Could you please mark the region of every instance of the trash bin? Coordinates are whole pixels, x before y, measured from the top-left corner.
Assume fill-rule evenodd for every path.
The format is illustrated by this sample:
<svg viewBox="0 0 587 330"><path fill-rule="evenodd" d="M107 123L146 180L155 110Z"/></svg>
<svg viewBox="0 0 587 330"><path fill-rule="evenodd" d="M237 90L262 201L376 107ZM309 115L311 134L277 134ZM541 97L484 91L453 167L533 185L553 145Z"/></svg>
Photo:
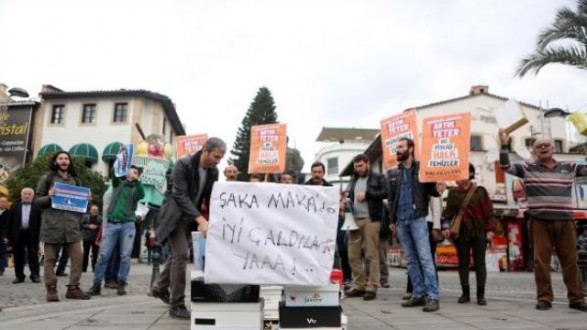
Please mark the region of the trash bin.
<svg viewBox="0 0 587 330"><path fill-rule="evenodd" d="M580 276L582 280L583 286L583 293L587 295L587 251L578 251L578 265Z"/></svg>

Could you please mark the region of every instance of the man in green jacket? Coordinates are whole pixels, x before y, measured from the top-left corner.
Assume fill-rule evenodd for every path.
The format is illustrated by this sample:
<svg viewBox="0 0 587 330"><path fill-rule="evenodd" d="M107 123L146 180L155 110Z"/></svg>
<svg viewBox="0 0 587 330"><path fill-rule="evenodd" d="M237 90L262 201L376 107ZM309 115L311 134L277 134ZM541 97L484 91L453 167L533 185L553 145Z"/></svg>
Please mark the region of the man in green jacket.
<svg viewBox="0 0 587 330"><path fill-rule="evenodd" d="M133 165L123 181L113 175L112 182L113 190L112 197L112 201L107 211L107 225L102 241L94 275L94 283L87 293L90 295L100 295L101 291L101 284L104 279L105 272L117 242L120 248L120 266L118 274L118 282L117 295L126 295L125 288L130 270L131 260L131 256L136 232L135 223L137 219L135 212L137 208L138 201L145 197L145 192L142 183L138 180L140 176L140 169Z"/></svg>

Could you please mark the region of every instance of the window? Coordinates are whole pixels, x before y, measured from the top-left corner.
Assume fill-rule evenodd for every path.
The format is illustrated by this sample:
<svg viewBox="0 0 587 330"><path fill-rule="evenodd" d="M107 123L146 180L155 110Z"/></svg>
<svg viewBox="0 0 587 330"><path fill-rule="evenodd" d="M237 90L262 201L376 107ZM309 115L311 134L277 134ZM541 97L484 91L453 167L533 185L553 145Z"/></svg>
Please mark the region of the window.
<svg viewBox="0 0 587 330"><path fill-rule="evenodd" d="M554 140L554 145L555 149L554 152L557 153L563 153L563 141L561 140Z"/></svg>
<svg viewBox="0 0 587 330"><path fill-rule="evenodd" d="M471 135L470 140L470 150L473 151L483 151L482 141L482 137L477 135Z"/></svg>
<svg viewBox="0 0 587 330"><path fill-rule="evenodd" d="M334 174L338 174L338 158L328 158L327 161L327 174L331 175Z"/></svg>
<svg viewBox="0 0 587 330"><path fill-rule="evenodd" d="M64 119L64 105L54 105L52 110L51 119L51 124L62 124Z"/></svg>
<svg viewBox="0 0 587 330"><path fill-rule="evenodd" d="M82 123L85 124L91 124L95 123L96 108L96 104L85 104L83 105L82 116Z"/></svg>
<svg viewBox="0 0 587 330"><path fill-rule="evenodd" d="M118 123L122 123L127 121L127 108L128 104L126 103L116 103L115 105L113 122Z"/></svg>

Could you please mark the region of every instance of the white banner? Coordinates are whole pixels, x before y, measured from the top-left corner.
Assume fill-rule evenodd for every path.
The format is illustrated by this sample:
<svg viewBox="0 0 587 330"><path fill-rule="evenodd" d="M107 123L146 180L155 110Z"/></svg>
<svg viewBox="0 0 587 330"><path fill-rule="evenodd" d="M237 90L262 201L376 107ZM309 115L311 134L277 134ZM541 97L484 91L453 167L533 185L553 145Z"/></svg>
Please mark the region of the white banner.
<svg viewBox="0 0 587 330"><path fill-rule="evenodd" d="M334 187L276 184L270 183L225 182L215 182L211 199L209 231L206 242L205 283L237 284L286 285L301 285L320 286L328 283L334 257L339 208L339 191Z"/></svg>

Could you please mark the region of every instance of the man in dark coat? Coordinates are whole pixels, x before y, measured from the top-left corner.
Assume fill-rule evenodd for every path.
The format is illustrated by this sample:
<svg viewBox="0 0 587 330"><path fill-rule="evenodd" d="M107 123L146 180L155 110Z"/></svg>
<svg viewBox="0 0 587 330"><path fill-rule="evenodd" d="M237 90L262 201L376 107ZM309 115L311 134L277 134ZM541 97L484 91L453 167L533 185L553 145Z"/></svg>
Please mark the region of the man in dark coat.
<svg viewBox="0 0 587 330"><path fill-rule="evenodd" d="M208 210L213 185L218 179L219 172L216 166L222 159L226 151L226 143L218 138L213 137L208 139L202 149L192 156L186 157L178 160L173 171L171 181L171 191L168 191L158 216L158 223L156 229L156 237L159 243L167 241L169 252L169 256L162 274L152 288L152 295L170 304L170 316L176 318L189 319L191 315L185 305L185 293L187 264L189 259L190 225L195 222L205 238L208 228L208 221L202 214L202 206L205 205Z"/></svg>
<svg viewBox="0 0 587 330"><path fill-rule="evenodd" d="M38 205L32 203L34 196L34 191L31 187L26 187L21 190L21 201L13 205L10 211L7 231L8 245L13 248L15 271L16 279L12 282L15 284L24 282L25 278L24 270L25 260L25 256L27 257L30 273L30 280L35 283L40 283L38 245L39 247L39 231L41 219L41 211Z"/></svg>

